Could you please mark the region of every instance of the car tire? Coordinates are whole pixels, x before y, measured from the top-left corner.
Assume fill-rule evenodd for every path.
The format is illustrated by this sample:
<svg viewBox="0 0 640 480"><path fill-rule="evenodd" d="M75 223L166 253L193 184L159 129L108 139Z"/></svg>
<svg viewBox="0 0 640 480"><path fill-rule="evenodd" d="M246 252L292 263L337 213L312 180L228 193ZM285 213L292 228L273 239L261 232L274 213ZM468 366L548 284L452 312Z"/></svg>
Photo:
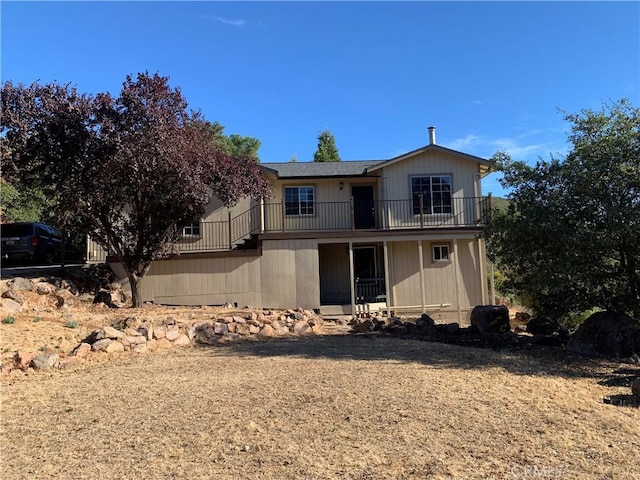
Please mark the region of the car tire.
<svg viewBox="0 0 640 480"><path fill-rule="evenodd" d="M55 251L51 250L47 250L44 257L44 263L47 265L51 265L54 263L55 259Z"/></svg>

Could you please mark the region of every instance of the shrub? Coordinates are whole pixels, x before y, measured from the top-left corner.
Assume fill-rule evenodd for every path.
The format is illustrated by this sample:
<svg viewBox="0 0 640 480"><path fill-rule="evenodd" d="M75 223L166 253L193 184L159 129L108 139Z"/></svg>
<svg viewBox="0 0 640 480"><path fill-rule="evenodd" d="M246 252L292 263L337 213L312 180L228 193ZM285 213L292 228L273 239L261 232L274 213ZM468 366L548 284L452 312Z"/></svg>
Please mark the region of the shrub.
<svg viewBox="0 0 640 480"><path fill-rule="evenodd" d="M33 323L37 323L41 321L41 317L37 316L33 319Z"/></svg>
<svg viewBox="0 0 640 480"><path fill-rule="evenodd" d="M16 318L13 316L10 315L1 320L3 324L13 324L16 322Z"/></svg>
<svg viewBox="0 0 640 480"><path fill-rule="evenodd" d="M77 328L79 326L77 321L73 320L69 321L64 324L65 327L75 329L73 328Z"/></svg>

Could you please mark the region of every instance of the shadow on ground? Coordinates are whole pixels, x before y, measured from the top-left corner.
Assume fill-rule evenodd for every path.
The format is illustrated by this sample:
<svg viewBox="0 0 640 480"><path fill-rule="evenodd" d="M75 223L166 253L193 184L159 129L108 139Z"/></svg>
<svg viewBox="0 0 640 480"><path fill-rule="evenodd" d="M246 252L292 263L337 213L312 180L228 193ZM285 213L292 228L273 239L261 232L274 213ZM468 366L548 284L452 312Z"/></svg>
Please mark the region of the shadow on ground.
<svg viewBox="0 0 640 480"><path fill-rule="evenodd" d="M244 340L201 346L201 348L215 349L217 355L241 355L263 357L289 357L333 359L343 361L383 361L421 364L436 368L452 368L473 370L495 368L501 368L514 374L557 376L571 378L591 378L604 382L618 375L613 371L621 367L620 363L576 355L557 347L530 346L500 350L452 345L414 339L401 338L377 334L348 334L344 335L325 335ZM624 375L629 375L629 370L633 370L640 376L640 367L626 370Z"/></svg>

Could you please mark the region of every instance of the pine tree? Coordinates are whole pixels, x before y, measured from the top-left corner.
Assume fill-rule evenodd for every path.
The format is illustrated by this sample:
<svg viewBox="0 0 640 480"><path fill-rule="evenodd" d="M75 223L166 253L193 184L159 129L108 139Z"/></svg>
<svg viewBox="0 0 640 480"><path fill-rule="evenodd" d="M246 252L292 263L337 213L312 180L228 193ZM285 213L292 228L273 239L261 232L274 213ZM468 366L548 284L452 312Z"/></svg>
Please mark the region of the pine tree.
<svg viewBox="0 0 640 480"><path fill-rule="evenodd" d="M317 150L314 155L314 162L332 162L341 161L335 142L335 137L331 134L329 130L323 130L318 136L318 145Z"/></svg>

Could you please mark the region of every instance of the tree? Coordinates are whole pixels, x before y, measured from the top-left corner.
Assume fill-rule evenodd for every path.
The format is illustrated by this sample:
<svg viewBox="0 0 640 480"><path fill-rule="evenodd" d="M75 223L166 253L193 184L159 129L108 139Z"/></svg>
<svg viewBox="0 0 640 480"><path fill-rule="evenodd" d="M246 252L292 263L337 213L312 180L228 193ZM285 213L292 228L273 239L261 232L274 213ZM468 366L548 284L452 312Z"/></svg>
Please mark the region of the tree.
<svg viewBox="0 0 640 480"><path fill-rule="evenodd" d="M318 136L318 143L317 150L314 154L314 162L330 162L341 161L335 142L335 137L331 134L329 130L323 130Z"/></svg>
<svg viewBox="0 0 640 480"><path fill-rule="evenodd" d="M212 124L207 122L215 136L217 144L224 152L233 157L250 158L259 163L258 151L261 144L260 140L256 138L247 136L242 136L238 134L232 134L228 136L224 135L224 128L220 123L216 122Z"/></svg>
<svg viewBox="0 0 640 480"><path fill-rule="evenodd" d="M103 93L93 96L78 93L74 86L54 84L23 86L6 82L2 87L2 137L7 146L7 170L25 184L43 189L63 212L79 212L92 237L117 258L124 268L130 282L134 307L141 307L141 283L153 261L174 253L181 226L201 216L213 194L230 207L243 195L259 198L268 194L270 187L254 159L230 156L218 145L214 134L199 113L187 112L187 104L180 91L169 86L167 77L145 73L134 79L128 75L118 97Z"/></svg>
<svg viewBox="0 0 640 480"><path fill-rule="evenodd" d="M572 124L568 139L573 149L562 159L539 160L535 166L512 160L503 153L495 155L496 167L504 172L503 186L512 189L509 207L505 213L496 213L487 230L488 253L508 277L508 282L538 314L558 317L596 307L625 312L640 318L640 197L640 109L633 107L628 100L624 99L605 105L601 111L584 110L577 114L564 113L564 119Z"/></svg>

